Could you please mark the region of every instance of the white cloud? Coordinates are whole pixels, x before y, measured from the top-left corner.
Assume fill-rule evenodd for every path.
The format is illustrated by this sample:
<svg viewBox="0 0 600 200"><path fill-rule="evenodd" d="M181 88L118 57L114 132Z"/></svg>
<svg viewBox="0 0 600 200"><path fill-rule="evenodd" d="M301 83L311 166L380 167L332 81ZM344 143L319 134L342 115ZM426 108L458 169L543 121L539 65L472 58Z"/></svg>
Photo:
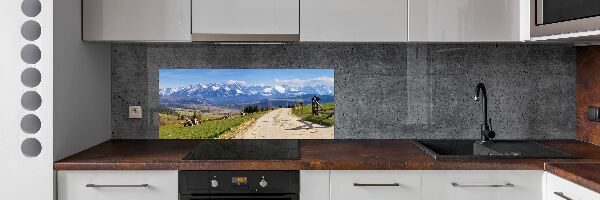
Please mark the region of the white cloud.
<svg viewBox="0 0 600 200"><path fill-rule="evenodd" d="M324 77L320 77L309 79L298 79L284 80L276 79L275 82L276 85L286 85L294 87L313 86L323 85L333 87L334 83L334 79L333 77L329 77L323 76Z"/></svg>
<svg viewBox="0 0 600 200"><path fill-rule="evenodd" d="M247 85L247 82L246 81L236 80L227 80L227 82L225 83L230 84L237 84L235 83L242 85Z"/></svg>

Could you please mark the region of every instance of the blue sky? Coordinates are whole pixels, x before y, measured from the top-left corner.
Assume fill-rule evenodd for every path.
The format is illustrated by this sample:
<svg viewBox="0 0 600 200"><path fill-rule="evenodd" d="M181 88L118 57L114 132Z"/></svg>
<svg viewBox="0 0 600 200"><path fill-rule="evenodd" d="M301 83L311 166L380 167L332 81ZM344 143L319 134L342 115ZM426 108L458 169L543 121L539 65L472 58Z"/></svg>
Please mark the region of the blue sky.
<svg viewBox="0 0 600 200"><path fill-rule="evenodd" d="M248 85L264 85L287 84L291 85L318 84L333 85L334 69L159 69L159 89L185 86L190 85L213 83L224 83L237 81L242 82Z"/></svg>

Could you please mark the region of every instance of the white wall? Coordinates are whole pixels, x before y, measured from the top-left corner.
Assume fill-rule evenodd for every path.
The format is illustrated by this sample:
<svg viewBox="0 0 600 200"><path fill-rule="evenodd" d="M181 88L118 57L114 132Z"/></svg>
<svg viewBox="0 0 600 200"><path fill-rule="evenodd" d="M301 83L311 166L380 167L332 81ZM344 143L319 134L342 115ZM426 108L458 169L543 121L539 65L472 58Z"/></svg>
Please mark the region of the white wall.
<svg viewBox="0 0 600 200"><path fill-rule="evenodd" d="M81 0L55 0L54 5L54 123L54 160L58 160L105 141L111 139L111 53L109 44L87 43L82 42L81 25Z"/></svg>
<svg viewBox="0 0 600 200"><path fill-rule="evenodd" d="M0 82L1 88L0 103L3 107L0 113L0 200L42 200L55 198L53 162L110 138L110 45L87 44L81 43L81 25L80 0L40 0L42 7L39 15L28 17L21 12L22 0L0 1L0 61ZM39 38L29 42L21 36L21 25L28 20L33 20L41 24L41 34ZM41 58L38 63L28 64L21 59L21 48L29 43L38 46L41 52ZM21 118L29 113L38 116L41 123L40 130L29 135L21 129ZM42 100L40 107L30 111L21 106L21 96L27 91L38 92ZM21 83L21 73L28 68L37 68L41 74L41 83L31 88ZM21 144L26 139L37 139L41 144L41 153L33 157L26 157L21 150Z"/></svg>
<svg viewBox="0 0 600 200"><path fill-rule="evenodd" d="M53 131L52 115L53 107L53 71L52 67L53 59L52 47L53 43L53 6L52 1L41 0L42 8L40 14L34 17L27 17L21 11L22 0L1 0L0 6L0 83L2 87L0 97L1 112L0 113L0 200L42 200L53 199L53 139L52 135ZM21 73L28 67L35 67L42 73L41 84L33 88L28 88L21 83ZM21 25L28 20L36 20L41 26L41 34L39 39L32 41L25 40L21 35ZM20 52L22 47L27 44L35 44L41 49L41 60L34 64L27 64L21 60ZM21 105L21 96L26 91L36 91L42 98L41 107L33 111L27 111ZM21 118L27 114L36 114L40 119L41 123L40 130L34 134L26 134L20 127ZM35 157L26 157L21 150L21 144L27 138L37 139L41 144L41 153Z"/></svg>

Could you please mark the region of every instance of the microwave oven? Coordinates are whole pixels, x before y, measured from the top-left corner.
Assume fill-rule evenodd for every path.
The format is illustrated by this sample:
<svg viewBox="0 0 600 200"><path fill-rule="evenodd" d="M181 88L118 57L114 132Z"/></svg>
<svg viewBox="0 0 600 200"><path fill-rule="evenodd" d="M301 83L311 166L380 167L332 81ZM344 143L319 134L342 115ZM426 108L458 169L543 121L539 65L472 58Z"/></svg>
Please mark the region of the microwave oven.
<svg viewBox="0 0 600 200"><path fill-rule="evenodd" d="M565 34L600 30L600 0L531 0L531 19L532 23L531 28L531 37L538 37Z"/></svg>

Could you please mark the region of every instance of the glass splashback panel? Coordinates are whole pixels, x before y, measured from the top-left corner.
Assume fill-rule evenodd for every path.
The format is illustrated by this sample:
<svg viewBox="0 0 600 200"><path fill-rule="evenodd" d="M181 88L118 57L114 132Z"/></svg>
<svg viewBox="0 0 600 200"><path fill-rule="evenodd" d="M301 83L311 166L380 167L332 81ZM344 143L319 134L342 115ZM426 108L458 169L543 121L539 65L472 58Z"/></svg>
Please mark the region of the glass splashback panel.
<svg viewBox="0 0 600 200"><path fill-rule="evenodd" d="M164 139L333 139L334 135L335 116L334 69L159 69L159 117L160 121L159 138Z"/></svg>

